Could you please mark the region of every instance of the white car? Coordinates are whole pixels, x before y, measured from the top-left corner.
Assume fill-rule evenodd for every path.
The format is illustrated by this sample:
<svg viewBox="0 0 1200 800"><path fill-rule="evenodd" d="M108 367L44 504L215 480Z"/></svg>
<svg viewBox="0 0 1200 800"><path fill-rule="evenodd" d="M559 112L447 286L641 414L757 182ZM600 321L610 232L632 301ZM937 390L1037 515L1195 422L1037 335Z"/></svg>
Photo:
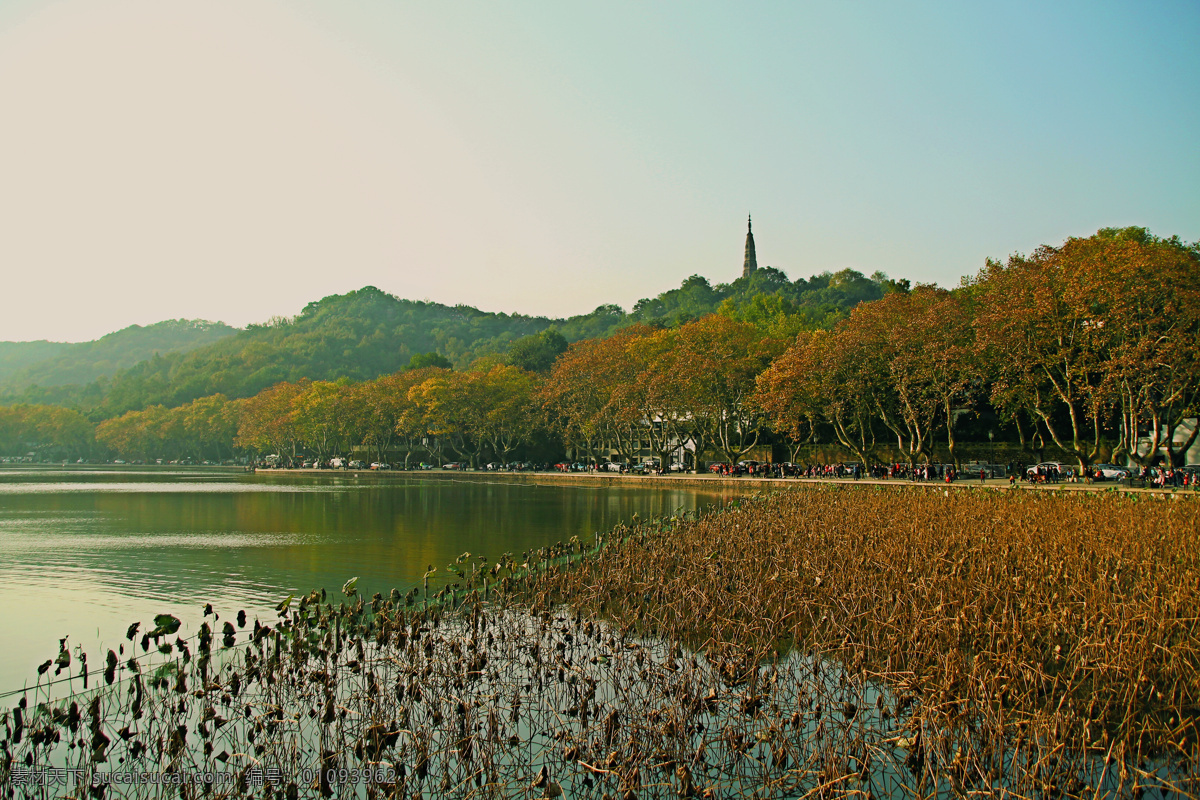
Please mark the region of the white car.
<svg viewBox="0 0 1200 800"><path fill-rule="evenodd" d="M1027 468L1027 474L1032 475L1038 473L1039 471L1043 474L1065 473L1067 467L1060 462L1055 462L1042 462L1036 465Z"/></svg>
<svg viewBox="0 0 1200 800"><path fill-rule="evenodd" d="M1105 479L1116 479L1127 478L1132 473L1128 468L1110 464L1098 464L1092 466L1091 469L1094 475L1095 471L1099 470Z"/></svg>

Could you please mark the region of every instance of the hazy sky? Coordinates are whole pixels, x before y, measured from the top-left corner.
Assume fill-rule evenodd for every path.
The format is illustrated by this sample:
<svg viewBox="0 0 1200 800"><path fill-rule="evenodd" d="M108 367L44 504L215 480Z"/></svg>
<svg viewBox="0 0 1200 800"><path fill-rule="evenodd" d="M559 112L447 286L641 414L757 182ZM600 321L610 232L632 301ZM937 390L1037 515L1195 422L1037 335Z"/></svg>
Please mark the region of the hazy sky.
<svg viewBox="0 0 1200 800"><path fill-rule="evenodd" d="M950 286L994 258L1111 226L1142 225L1159 234L1200 240L1200 3L616 2L593 3L364 0L1 0L0 19L0 340L87 340L130 324L180 317L215 319L238 325L296 313L309 301L373 284L400 297L559 317L660 293L695 272L721 283L740 274L746 213L753 212L759 264L777 266L794 278L847 267Z"/></svg>

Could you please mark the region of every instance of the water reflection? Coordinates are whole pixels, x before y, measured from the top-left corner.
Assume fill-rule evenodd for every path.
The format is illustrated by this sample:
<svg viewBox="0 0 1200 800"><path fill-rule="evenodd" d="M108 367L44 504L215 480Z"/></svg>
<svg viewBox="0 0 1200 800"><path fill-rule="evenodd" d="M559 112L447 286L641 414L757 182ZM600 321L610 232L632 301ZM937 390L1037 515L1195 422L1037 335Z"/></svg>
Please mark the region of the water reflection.
<svg viewBox="0 0 1200 800"><path fill-rule="evenodd" d="M65 469L0 470L0 641L0 690L19 687L34 674L34 666L57 652L57 638L66 635L99 658L99 641L114 645L130 622L168 611L195 625L204 601L231 614L242 608L265 615L281 597L318 588L336 592L348 577L359 575L359 589L367 593L418 586L427 565L436 565L443 580L445 565L463 551L492 558L607 529L637 513L644 517L694 509L721 500L720 496L686 489L581 487L546 484L513 484L412 476L270 476L218 471Z"/></svg>

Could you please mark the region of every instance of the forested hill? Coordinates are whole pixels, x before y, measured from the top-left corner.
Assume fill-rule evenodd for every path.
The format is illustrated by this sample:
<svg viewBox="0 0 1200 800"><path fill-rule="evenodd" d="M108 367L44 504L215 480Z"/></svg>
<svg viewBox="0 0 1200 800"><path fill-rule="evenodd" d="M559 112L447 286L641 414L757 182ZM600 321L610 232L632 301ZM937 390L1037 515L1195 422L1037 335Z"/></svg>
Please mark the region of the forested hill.
<svg viewBox="0 0 1200 800"><path fill-rule="evenodd" d="M0 396L23 393L32 387L53 391L53 387L89 384L160 354L181 353L214 343L235 333L237 329L220 322L178 319L165 321L146 326L133 325L89 342L69 343L43 341L25 342L0 342Z"/></svg>
<svg viewBox="0 0 1200 800"><path fill-rule="evenodd" d="M474 308L398 299L373 287L312 302L297 316L251 326L230 338L192 352L153 358L119 374L104 394L101 417L158 404L171 407L218 392L232 398L250 396L280 381L348 378L361 381L403 369L415 354L438 352L457 364L465 364L481 353L504 351L511 340L543 330L553 324L551 319L484 312Z"/></svg>
<svg viewBox="0 0 1200 800"><path fill-rule="evenodd" d="M6 385L13 374L50 359L73 347L71 343L40 340L36 341L9 342L9 341L0 342L0 386Z"/></svg>
<svg viewBox="0 0 1200 800"><path fill-rule="evenodd" d="M804 329L829 326L859 302L877 299L898 284L878 273L869 279L851 269L790 281L783 272L768 267L728 284L713 285L699 275L686 279L680 287L638 302L629 314L616 305L602 305L589 314L563 319L488 312L471 307L399 299L373 287L312 302L297 316L250 327L210 344L185 351L163 352L118 373L111 379L80 379L70 386L28 382L0 395L0 403L27 402L76 406L98 419L157 404L173 407L218 392L232 398L250 396L280 381L347 379L364 380L404 369L414 355L436 352L460 369L482 355L505 355L514 341L554 327L568 341L607 336L635 322L675 326L715 311L750 322L783 337Z"/></svg>

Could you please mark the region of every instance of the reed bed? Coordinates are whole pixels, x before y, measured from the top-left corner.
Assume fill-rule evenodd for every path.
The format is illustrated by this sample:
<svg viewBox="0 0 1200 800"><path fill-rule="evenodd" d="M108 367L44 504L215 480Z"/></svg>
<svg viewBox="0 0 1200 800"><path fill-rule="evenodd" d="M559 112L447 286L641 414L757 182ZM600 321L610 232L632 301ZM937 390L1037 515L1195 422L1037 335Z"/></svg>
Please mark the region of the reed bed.
<svg viewBox="0 0 1200 800"><path fill-rule="evenodd" d="M1200 708L1200 504L1155 496L838 487L790 491L680 524L638 526L575 569L551 572L538 584L535 607L561 601L626 622L640 635L665 638L706 654L731 681L791 650L842 665L861 684L878 681L894 694L893 741L909 745L904 762L915 775L914 793L975 791L1089 797L1105 792L1138 794L1147 787L1196 794Z"/></svg>
<svg viewBox="0 0 1200 800"><path fill-rule="evenodd" d="M349 583L339 603L319 592L285 601L269 624L209 616L198 634L185 641L172 617L130 631L126 646L102 659L89 689L63 695L41 682L3 715L0 782L5 797L315 797L482 798L1071 797L1196 795L1200 682L1197 658L1199 504L1129 497L862 487L805 487L751 500L696 518L635 522L586 545L577 540L490 563L464 556L454 566L458 585L364 600Z"/></svg>

